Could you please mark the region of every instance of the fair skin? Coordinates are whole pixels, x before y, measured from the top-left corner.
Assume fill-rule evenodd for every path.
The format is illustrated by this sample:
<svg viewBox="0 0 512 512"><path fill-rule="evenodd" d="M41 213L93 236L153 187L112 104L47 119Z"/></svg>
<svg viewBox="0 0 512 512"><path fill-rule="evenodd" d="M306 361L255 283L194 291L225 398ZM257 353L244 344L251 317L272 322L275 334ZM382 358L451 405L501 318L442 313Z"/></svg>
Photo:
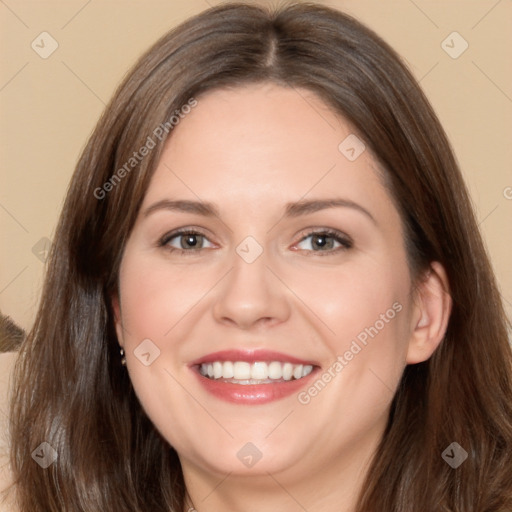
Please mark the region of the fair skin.
<svg viewBox="0 0 512 512"><path fill-rule="evenodd" d="M413 294L400 219L368 148L352 162L337 147L354 130L310 91L286 88L272 84L256 84L233 89L211 91L198 98L198 106L174 129L150 184L121 261L119 296L113 299L119 343L126 351L127 367L138 398L152 422L179 454L189 495L197 511L352 512L369 463L383 434L392 398L405 366L428 359L443 338L451 305L444 268L436 262ZM292 383L299 386L293 393L269 401L239 402L212 394L194 363L215 352L235 349L247 354L256 349L271 350L314 364L313 372L300 381L279 382L282 390ZM289 202L342 198L345 204L287 216L284 209ZM166 208L163 201L187 200L213 204L219 216ZM154 344L146 352L159 348L160 355L146 367L133 351L147 338ZM260 248L264 251L250 264L236 248L250 235L258 244L241 246L252 254ZM247 452L246 442L255 446L262 457L254 465L242 461ZM352 357L346 354L371 326L373 334ZM162 247L158 241L181 227L205 236L167 236ZM330 370L331 377L319 392L309 391ZM341 242L322 231L340 232ZM343 369L334 366L338 356L343 357ZM342 246L347 237L351 247Z"/></svg>

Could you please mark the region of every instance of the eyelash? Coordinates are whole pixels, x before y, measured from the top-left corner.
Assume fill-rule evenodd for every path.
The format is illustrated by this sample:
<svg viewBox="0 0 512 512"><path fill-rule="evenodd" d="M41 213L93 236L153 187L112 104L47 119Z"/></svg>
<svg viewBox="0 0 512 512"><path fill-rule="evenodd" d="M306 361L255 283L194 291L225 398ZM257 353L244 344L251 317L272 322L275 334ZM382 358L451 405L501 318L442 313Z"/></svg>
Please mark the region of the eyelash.
<svg viewBox="0 0 512 512"><path fill-rule="evenodd" d="M353 241L346 235L336 230L328 229L324 229L320 230L316 230L305 233L299 241L299 244L309 237L316 235L319 236L323 235L332 238L342 246L340 247L325 251L306 251L317 255L324 256L331 255L340 251L345 251L353 247ZM200 236L207 238L205 234L199 231L191 229L181 229L164 235L161 239L158 244L159 247L165 247L169 252L176 253L183 255L192 255L206 249L207 248L193 249L188 250L182 249L178 249L167 245L170 241L177 237L187 235L193 235Z"/></svg>
<svg viewBox="0 0 512 512"><path fill-rule="evenodd" d="M322 251L318 251L306 250L307 253L310 253L309 256L316 255L322 256L326 256L336 254L341 251L345 251L353 247L353 242L351 238L339 231L331 229L326 228L326 229L308 231L307 233L304 233L298 243L300 243L306 239L312 236L326 236L332 238L334 241L339 243L341 246L330 250Z"/></svg>

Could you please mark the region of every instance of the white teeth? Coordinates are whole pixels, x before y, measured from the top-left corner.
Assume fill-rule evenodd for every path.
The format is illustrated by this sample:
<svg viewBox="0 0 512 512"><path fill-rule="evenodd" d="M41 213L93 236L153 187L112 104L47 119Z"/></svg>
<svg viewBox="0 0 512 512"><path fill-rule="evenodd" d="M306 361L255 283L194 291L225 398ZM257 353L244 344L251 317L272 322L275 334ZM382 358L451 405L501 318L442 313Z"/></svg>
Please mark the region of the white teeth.
<svg viewBox="0 0 512 512"><path fill-rule="evenodd" d="M222 377L225 378L233 378L234 376L234 366L232 362L228 361L222 363L223 368Z"/></svg>
<svg viewBox="0 0 512 512"><path fill-rule="evenodd" d="M282 371L282 375L284 380L291 380L293 373L293 365L290 363L285 363L283 366Z"/></svg>
<svg viewBox="0 0 512 512"><path fill-rule="evenodd" d="M221 378L223 373L223 366L221 362L214 362L213 365L213 377L216 379Z"/></svg>
<svg viewBox="0 0 512 512"><path fill-rule="evenodd" d="M275 379L275 380L283 378L282 377L282 365L280 362L274 361L269 364L268 369L268 375L270 379Z"/></svg>
<svg viewBox="0 0 512 512"><path fill-rule="evenodd" d="M229 379L237 381L238 384L253 384L270 383L277 380L282 380L289 381L293 379L297 380L310 374L313 369L312 365L293 364L289 362L282 363L278 361L264 362L260 361L252 363L241 361L214 361L216 362L200 364L200 374L211 379Z"/></svg>
<svg viewBox="0 0 512 512"><path fill-rule="evenodd" d="M312 372L313 367L310 365L305 365L303 368L302 373L302 377L304 377L308 375Z"/></svg>
<svg viewBox="0 0 512 512"><path fill-rule="evenodd" d="M269 375L267 363L263 362L256 362L251 365L251 378L254 379L262 380L267 379Z"/></svg>
<svg viewBox="0 0 512 512"><path fill-rule="evenodd" d="M234 378L238 380L249 379L251 378L251 365L247 362L238 361L234 363Z"/></svg>

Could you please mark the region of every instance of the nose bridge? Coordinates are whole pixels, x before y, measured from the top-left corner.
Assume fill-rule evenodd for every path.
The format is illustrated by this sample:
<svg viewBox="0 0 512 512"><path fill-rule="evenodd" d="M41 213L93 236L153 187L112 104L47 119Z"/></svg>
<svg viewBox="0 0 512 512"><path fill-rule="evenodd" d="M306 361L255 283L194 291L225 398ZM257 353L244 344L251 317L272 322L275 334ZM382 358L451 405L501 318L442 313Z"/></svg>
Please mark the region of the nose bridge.
<svg viewBox="0 0 512 512"><path fill-rule="evenodd" d="M262 320L278 323L283 321L289 316L289 306L284 287L273 275L268 266L270 262L266 253L261 245L252 237L247 237L237 247L232 259L232 269L226 277L217 296L214 308L214 315L217 321L233 323L242 328L247 328Z"/></svg>

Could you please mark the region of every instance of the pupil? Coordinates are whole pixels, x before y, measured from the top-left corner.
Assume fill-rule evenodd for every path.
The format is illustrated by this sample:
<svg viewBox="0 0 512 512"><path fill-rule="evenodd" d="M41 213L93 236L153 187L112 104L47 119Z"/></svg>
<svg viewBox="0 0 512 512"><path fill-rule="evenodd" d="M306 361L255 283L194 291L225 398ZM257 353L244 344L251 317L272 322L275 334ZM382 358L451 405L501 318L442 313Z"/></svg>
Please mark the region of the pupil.
<svg viewBox="0 0 512 512"><path fill-rule="evenodd" d="M198 244L197 235L190 234L192 235L187 235L185 238L185 243L186 247L190 247L190 246L194 247Z"/></svg>
<svg viewBox="0 0 512 512"><path fill-rule="evenodd" d="M328 246L327 238L329 238L329 236L327 235L317 235L315 238L314 246L321 248Z"/></svg>

